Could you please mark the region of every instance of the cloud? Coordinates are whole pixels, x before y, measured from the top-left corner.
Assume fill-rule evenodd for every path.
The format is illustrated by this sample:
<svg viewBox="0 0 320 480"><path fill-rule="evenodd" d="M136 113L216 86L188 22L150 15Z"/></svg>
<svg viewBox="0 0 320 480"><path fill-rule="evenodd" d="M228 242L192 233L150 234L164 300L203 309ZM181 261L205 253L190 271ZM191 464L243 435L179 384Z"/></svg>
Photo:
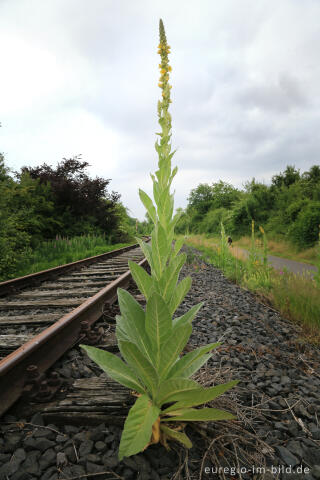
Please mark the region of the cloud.
<svg viewBox="0 0 320 480"><path fill-rule="evenodd" d="M172 148L179 148L172 160L180 169L175 181L176 207L185 206L189 192L200 183L224 180L239 186L253 177L270 181L271 176L291 164L304 170L319 162L318 130L320 111L320 72L317 49L320 39L318 24L320 5L318 1L277 0L213 2L203 0L197 5L191 2L164 0L158 3L145 0L114 2L110 0L94 0L90 8L85 0L42 2L38 0L3 0L0 5L0 43L6 47L1 49L0 103L1 107L0 151L5 153L7 164L16 170L25 165L55 164L63 158L80 154L90 165L90 174L112 178L110 188L121 193L123 202L136 217L143 218L144 212L138 197L138 187L144 188L151 194L150 172L156 169L157 158L154 145L159 127L157 122L158 80L158 20L163 18L172 53L170 57L172 68Z"/></svg>
<svg viewBox="0 0 320 480"><path fill-rule="evenodd" d="M269 111L279 113L287 113L293 109L305 106L307 102L307 98L297 80L288 74L284 73L279 75L279 77L274 84L266 79L262 82L257 82L253 83L244 89L239 93L238 100L244 108L248 108L259 109L263 111Z"/></svg>

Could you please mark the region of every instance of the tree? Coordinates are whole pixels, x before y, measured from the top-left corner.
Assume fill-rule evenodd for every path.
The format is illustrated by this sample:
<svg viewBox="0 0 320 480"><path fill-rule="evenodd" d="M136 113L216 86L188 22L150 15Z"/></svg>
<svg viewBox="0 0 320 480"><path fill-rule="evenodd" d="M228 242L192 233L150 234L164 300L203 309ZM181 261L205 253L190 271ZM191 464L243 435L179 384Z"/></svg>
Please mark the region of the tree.
<svg viewBox="0 0 320 480"><path fill-rule="evenodd" d="M272 186L277 188L281 188L282 186L287 187L288 187L299 180L300 178L300 174L299 170L295 170L295 166L292 166L288 165L283 173L281 173L272 177Z"/></svg>
<svg viewBox="0 0 320 480"><path fill-rule="evenodd" d="M115 233L119 225L119 217L117 207L121 195L113 191L109 193L107 188L111 180L98 177L91 179L86 172L86 168L90 165L87 162L81 161L80 155L69 159L63 159L55 169L45 163L38 167L23 167L21 174L18 174L20 180L24 174L29 174L31 178L39 180L41 184L50 185L54 201L54 212L58 233L73 235L77 235L83 233L105 233L109 235Z"/></svg>
<svg viewBox="0 0 320 480"><path fill-rule="evenodd" d="M211 208L215 209L218 208L224 208L229 209L233 206L234 202L238 201L240 199L241 193L234 187L226 182L225 183L221 179L218 183L213 183L211 188L212 194L212 201Z"/></svg>
<svg viewBox="0 0 320 480"><path fill-rule="evenodd" d="M194 209L200 214L205 214L210 208L213 198L213 194L212 187L207 184L199 184L195 189L191 190L190 194L188 198L188 210Z"/></svg>

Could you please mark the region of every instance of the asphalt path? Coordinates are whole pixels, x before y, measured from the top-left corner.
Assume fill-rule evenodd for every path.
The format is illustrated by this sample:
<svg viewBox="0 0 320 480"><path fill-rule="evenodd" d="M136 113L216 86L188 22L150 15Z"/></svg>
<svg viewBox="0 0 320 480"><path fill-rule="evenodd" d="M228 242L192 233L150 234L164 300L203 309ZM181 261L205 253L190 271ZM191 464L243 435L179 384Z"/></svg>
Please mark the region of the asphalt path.
<svg viewBox="0 0 320 480"><path fill-rule="evenodd" d="M300 262L271 255L268 255L268 260L271 266L277 270L282 271L286 270L295 274L304 275L310 275L313 277L317 270L315 266L305 263ZM241 252L248 257L250 253L245 249L234 246L230 248L236 249Z"/></svg>

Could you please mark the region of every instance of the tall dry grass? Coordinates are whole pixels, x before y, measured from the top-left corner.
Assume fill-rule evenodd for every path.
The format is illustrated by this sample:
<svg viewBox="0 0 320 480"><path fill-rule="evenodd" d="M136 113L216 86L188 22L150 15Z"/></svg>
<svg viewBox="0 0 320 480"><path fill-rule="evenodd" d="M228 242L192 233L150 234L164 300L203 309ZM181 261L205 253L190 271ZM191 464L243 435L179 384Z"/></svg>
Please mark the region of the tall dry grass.
<svg viewBox="0 0 320 480"><path fill-rule="evenodd" d="M317 260L317 246L307 249L300 251L296 249L293 245L288 242L284 240L272 239L268 239L268 249L270 254L297 261L311 264L315 265ZM247 249L249 249L251 245L251 237L245 236L233 242L233 245L236 246ZM263 242L262 238L255 238L255 246L259 252L263 250Z"/></svg>
<svg viewBox="0 0 320 480"><path fill-rule="evenodd" d="M265 298L286 318L301 325L308 339L316 343L320 343L320 290L315 280L309 276L297 275L287 272L278 272L267 266L267 268L257 262L252 269L248 253L244 252L240 247L233 245L229 248L229 257L225 265L221 265L219 250L219 245L216 239L212 239L199 235L186 237L186 244L202 251L206 259L223 270L226 276L236 282L240 285L256 293ZM248 243L251 245L251 238Z"/></svg>

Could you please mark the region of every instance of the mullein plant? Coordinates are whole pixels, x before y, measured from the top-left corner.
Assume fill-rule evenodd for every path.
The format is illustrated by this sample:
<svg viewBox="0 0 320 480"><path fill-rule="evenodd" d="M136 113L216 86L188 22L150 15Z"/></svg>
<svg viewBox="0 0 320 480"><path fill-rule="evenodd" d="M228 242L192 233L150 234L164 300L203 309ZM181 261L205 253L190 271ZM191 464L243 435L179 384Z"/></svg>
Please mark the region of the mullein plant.
<svg viewBox="0 0 320 480"><path fill-rule="evenodd" d="M170 97L169 73L171 69L168 59L170 48L167 43L163 22L160 19L160 43L158 52L161 56L160 71L161 75L159 86L162 91L162 99L158 103L158 115L161 128L160 141L156 141L155 148L159 156L158 169L152 177L154 201L143 190L139 191L140 198L154 224L150 244L137 239L148 261L151 271L151 276L140 266L130 260L129 265L132 276L146 300L145 310L126 290L118 289L118 298L121 315L116 317L116 333L119 349L123 360L108 352L93 347L81 345L90 357L112 378L135 392L137 398L126 419L119 447L119 459L136 454L146 448L151 444L160 442L167 447L168 438L179 441L189 448L193 445L182 429L183 422L225 420L234 418L233 414L214 408L194 408L212 400L236 385L237 380L208 388L204 388L190 377L204 365L212 355L211 351L221 343L212 343L198 348L186 354L182 354L192 332L192 322L201 307L202 303L196 305L182 315L175 318L174 314L191 287L191 278L187 277L179 282L179 275L187 255L178 253L183 246L183 239L177 241L173 244L174 228L180 216L174 214L174 198L170 191L172 181L177 172L177 167L171 169L171 159L175 152L171 152L171 116L168 109L171 102Z"/></svg>
<svg viewBox="0 0 320 480"><path fill-rule="evenodd" d="M267 238L264 230L262 226L259 226L260 233L262 234L263 244L263 265L266 269L268 265L268 253Z"/></svg>
<svg viewBox="0 0 320 480"><path fill-rule="evenodd" d="M317 255L317 259L316 264L317 270L314 276L314 280L315 280L317 286L320 287L320 225L317 227L319 228L318 235Z"/></svg>
<svg viewBox="0 0 320 480"><path fill-rule="evenodd" d="M249 252L249 261L248 266L249 264L249 271L251 275L258 264L259 264L257 252L255 242L255 224L254 220L252 220L251 225L251 246Z"/></svg>
<svg viewBox="0 0 320 480"><path fill-rule="evenodd" d="M224 227L223 223L221 222L220 224L221 228L220 233L221 231L220 242L220 263L223 270L226 266L226 260L231 256L228 245L227 238Z"/></svg>

